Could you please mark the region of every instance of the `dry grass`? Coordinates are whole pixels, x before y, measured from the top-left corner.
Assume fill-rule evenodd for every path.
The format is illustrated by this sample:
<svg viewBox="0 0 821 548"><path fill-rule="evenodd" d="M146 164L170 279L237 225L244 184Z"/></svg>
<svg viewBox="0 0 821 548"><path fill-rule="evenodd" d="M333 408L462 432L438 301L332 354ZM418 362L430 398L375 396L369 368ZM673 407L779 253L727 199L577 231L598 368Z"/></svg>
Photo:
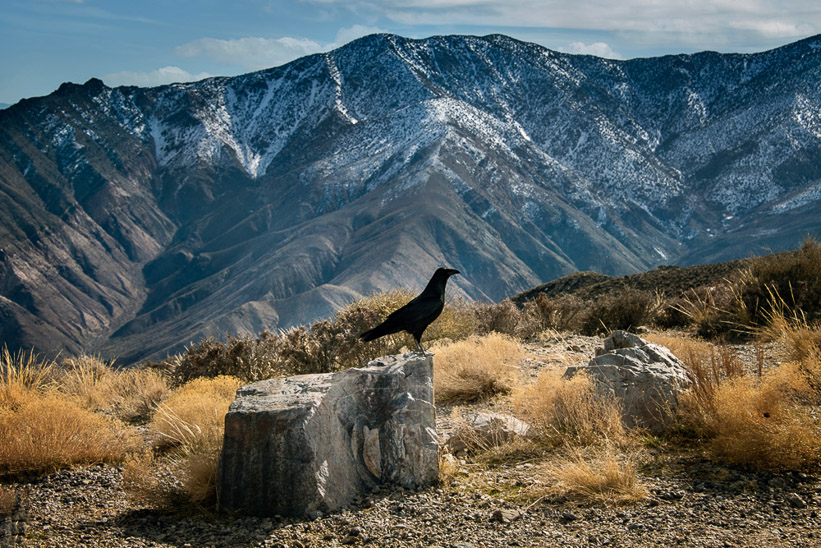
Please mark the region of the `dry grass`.
<svg viewBox="0 0 821 548"><path fill-rule="evenodd" d="M27 399L31 391L43 392L53 386L53 378L54 362L50 360L42 360L32 351L26 353L21 350L14 354L10 353L6 346L0 355L0 411L4 408L13 408L21 401Z"/></svg>
<svg viewBox="0 0 821 548"><path fill-rule="evenodd" d="M56 385L61 392L69 396L88 409L110 412L125 422L134 423L144 422L151 414L158 403L167 395L169 390L167 381L158 371L142 368L118 369L113 368L111 363L94 356L83 355L63 360L55 370Z"/></svg>
<svg viewBox="0 0 821 548"><path fill-rule="evenodd" d="M482 337L473 337L460 341L430 348L436 356L434 360L434 392L439 402L471 402L487 398L497 394L504 394L510 391L518 374L517 362L522 359L525 353L524 349L511 338L497 333L492 333Z"/></svg>
<svg viewBox="0 0 821 548"><path fill-rule="evenodd" d="M18 399L14 409L0 410L0 438L3 442L0 446L0 472L6 473L29 472L47 472L72 464L96 462L117 462L136 446L136 439L122 424L89 411L61 394L53 393L42 395L31 390Z"/></svg>
<svg viewBox="0 0 821 548"><path fill-rule="evenodd" d="M159 406L150 423L151 430L159 435L158 448L166 452L158 458L150 454L135 455L126 463L125 472L126 484L129 491L138 498L158 506L172 506L186 502L206 503L215 497L216 472L219 456L222 447L225 415L238 387L243 383L235 377L220 376L212 379L196 379L173 391L163 404Z"/></svg>
<svg viewBox="0 0 821 548"><path fill-rule="evenodd" d="M519 388L513 393L512 402L517 414L533 426L541 439L552 445L576 446L598 444L607 442L621 444L627 442L627 435L617 403L599 392L587 376L579 374L568 380L562 378L562 371L555 369L547 369L541 372L534 383Z"/></svg>
<svg viewBox="0 0 821 548"><path fill-rule="evenodd" d="M586 458L577 452L573 456L548 465L545 470L545 478L549 493L578 501L610 505L621 505L634 503L647 497L648 492L638 479L635 460L628 456L616 454L613 450L608 448L594 453Z"/></svg>
<svg viewBox="0 0 821 548"><path fill-rule="evenodd" d="M821 461L821 428L816 413L821 400L821 336L818 329L777 316L770 325L769 334L778 332L785 341L792 361L765 370L759 366L758 371L744 370L734 353L725 346L696 340L655 335L653 341L666 346L684 361L694 382L694 388L681 399L680 418L685 431L706 439L712 452L724 461L767 469L802 469L817 466Z"/></svg>

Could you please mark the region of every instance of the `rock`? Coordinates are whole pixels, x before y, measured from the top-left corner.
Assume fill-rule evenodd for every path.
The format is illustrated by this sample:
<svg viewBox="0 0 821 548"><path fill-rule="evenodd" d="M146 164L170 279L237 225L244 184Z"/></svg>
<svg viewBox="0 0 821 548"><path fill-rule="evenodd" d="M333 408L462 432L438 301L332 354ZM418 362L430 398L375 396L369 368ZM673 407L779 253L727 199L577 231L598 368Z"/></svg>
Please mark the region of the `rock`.
<svg viewBox="0 0 821 548"><path fill-rule="evenodd" d="M0 548L12 548L18 545L25 535L27 527L27 513L20 494L0 487L0 530Z"/></svg>
<svg viewBox="0 0 821 548"><path fill-rule="evenodd" d="M805 508L807 505L801 496L796 493L791 493L786 496L786 501L794 508L799 508L797 509Z"/></svg>
<svg viewBox="0 0 821 548"><path fill-rule="evenodd" d="M615 331L605 339L603 348L596 349L596 356L585 366L569 367L563 376L570 378L581 372L588 374L598 387L615 398L621 406L625 423L629 427L646 427L655 432L660 432L665 428L678 409L678 395L692 385L682 362L665 347L644 341L636 335L621 331Z"/></svg>
<svg viewBox="0 0 821 548"><path fill-rule="evenodd" d="M501 523L509 523L518 519L522 516L518 511L514 510L502 509L496 509L491 513L490 520Z"/></svg>
<svg viewBox="0 0 821 548"><path fill-rule="evenodd" d="M306 375L261 381L240 388L226 416L224 443L218 469L217 488L219 509L263 516L305 516L331 512L349 505L356 499L363 499L378 484L392 483L411 489L438 481L438 448L433 401L431 354L408 353L402 356L387 356L372 362L366 367L325 374Z"/></svg>
<svg viewBox="0 0 821 548"><path fill-rule="evenodd" d="M530 425L510 415L489 412L468 413L464 422L450 437L443 441L443 446L447 448L451 453L455 454L476 449L497 446L510 441L518 437L528 437L532 435Z"/></svg>

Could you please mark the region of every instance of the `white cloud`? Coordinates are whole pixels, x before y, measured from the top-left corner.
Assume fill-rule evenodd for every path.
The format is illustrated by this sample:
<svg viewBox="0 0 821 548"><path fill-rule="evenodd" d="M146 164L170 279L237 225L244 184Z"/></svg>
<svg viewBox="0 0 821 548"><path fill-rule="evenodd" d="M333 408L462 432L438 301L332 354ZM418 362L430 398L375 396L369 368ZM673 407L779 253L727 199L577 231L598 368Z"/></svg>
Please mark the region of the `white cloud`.
<svg viewBox="0 0 821 548"><path fill-rule="evenodd" d="M342 28L337 32L334 43L329 45L327 49L331 49L338 47L356 39L372 34L385 33L386 31L377 27L367 26L357 24L350 27Z"/></svg>
<svg viewBox="0 0 821 548"><path fill-rule="evenodd" d="M186 82L199 80L213 76L207 73L192 74L176 66L167 66L150 72L138 72L124 71L110 74L103 77L107 85L111 86L132 85L144 87L149 87L179 82Z"/></svg>
<svg viewBox="0 0 821 548"><path fill-rule="evenodd" d="M612 49L609 45L603 42L596 42L588 45L582 42L573 42L561 50L567 53L589 55L611 59L622 59L623 57Z"/></svg>
<svg viewBox="0 0 821 548"><path fill-rule="evenodd" d="M202 38L185 44L176 48L174 53L183 57L197 57L204 56L218 62L240 66L247 70L258 70L280 65L303 56L322 51L323 47L319 44L308 39L287 37L275 38L248 37L239 39L227 40L212 38Z"/></svg>
<svg viewBox="0 0 821 548"><path fill-rule="evenodd" d="M174 52L181 57L206 57L217 62L240 66L245 70L253 71L281 65L306 55L328 51L361 37L371 34L385 32L380 28L356 24L352 26L339 29L333 43L322 44L305 38L283 37L277 38L247 37L229 40L210 38L202 38L177 47Z"/></svg>
<svg viewBox="0 0 821 548"><path fill-rule="evenodd" d="M750 43L763 40L791 40L821 32L821 3L815 0L690 0L675 2L659 0L579 0L572 2L564 0L390 0L309 0L326 6L332 4L355 13L367 13L373 17L383 17L408 25L440 25L444 23L497 27L502 33L504 28L533 28L616 33L630 36L634 41L661 44L681 44L696 48Z"/></svg>

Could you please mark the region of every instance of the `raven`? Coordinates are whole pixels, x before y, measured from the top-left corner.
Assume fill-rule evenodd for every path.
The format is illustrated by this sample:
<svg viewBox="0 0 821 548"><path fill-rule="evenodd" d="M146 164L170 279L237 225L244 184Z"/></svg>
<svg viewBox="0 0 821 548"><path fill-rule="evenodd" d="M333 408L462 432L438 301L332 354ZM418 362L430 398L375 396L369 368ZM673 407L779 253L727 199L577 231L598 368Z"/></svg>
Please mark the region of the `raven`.
<svg viewBox="0 0 821 548"><path fill-rule="evenodd" d="M422 334L429 324L433 322L443 310L445 301L444 294L447 281L450 276L461 273L457 270L446 268L438 268L425 288L419 295L402 307L391 313L383 323L370 330L366 331L359 336L363 341L371 341L383 336L401 331L405 331L413 336L419 351L424 352L421 342Z"/></svg>

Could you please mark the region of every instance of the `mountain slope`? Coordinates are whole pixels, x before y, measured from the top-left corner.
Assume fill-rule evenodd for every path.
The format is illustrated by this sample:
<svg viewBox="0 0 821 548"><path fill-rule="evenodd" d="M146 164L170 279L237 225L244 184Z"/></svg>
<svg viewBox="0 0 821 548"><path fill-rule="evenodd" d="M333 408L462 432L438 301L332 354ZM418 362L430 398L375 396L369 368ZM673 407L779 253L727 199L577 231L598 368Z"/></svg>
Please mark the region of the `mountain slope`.
<svg viewBox="0 0 821 548"><path fill-rule="evenodd" d="M132 360L161 356L201 337L284 327L321 317L358 295L398 286L421 287L438 265L461 269L452 289L468 298L496 300L579 269L622 275L661 264L724 260L747 255L751 249L793 247L805 233L818 233L821 175L821 38L812 38L766 53L747 55L702 54L622 61L561 54L502 36L448 36L419 40L375 34L335 50L257 73L154 88L108 88L99 81L64 85L50 96L22 101L0 114L0 335L11 347L34 346L45 352L88 350Z"/></svg>

